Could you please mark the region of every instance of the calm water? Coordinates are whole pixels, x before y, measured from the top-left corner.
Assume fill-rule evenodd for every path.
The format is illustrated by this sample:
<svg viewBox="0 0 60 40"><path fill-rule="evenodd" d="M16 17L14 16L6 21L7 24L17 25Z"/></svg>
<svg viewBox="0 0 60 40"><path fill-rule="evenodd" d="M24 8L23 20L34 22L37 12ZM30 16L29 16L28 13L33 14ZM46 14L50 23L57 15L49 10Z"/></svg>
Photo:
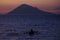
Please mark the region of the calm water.
<svg viewBox="0 0 60 40"><path fill-rule="evenodd" d="M59 33L60 29L60 16L58 15L3 15L5 16L0 16L0 40L60 40L59 37L60 39L60 33L59 35L60 31ZM37 33L32 35L32 36L29 35L29 31L32 29L35 31L39 31Z"/></svg>

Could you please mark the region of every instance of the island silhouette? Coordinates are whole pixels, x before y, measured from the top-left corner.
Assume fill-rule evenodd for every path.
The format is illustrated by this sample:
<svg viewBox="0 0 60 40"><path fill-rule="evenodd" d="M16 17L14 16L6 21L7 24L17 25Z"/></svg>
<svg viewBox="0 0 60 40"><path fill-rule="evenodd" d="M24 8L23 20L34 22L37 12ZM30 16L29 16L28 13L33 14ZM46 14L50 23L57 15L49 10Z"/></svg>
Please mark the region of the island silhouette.
<svg viewBox="0 0 60 40"><path fill-rule="evenodd" d="M7 14L8 15L14 15L12 14L17 15L33 15L31 14L38 15L36 14L41 15L41 14L45 15L47 14L48 15L55 15L52 13L46 12L37 8L38 7L34 7L27 4L23 4L19 6Z"/></svg>

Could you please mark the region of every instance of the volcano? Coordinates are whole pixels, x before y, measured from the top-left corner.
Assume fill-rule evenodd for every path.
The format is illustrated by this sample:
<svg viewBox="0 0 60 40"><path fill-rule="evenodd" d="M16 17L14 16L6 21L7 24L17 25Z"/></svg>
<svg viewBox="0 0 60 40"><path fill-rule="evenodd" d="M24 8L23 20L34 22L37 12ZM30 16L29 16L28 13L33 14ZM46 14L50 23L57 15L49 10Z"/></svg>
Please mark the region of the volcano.
<svg viewBox="0 0 60 40"><path fill-rule="evenodd" d="M20 14L26 15L35 14L33 15L37 14L35 15L39 14L41 15L42 14L51 14L53 13L49 13L41 10L35 7L29 6L31 5L23 4L19 6L7 14L12 15L22 15Z"/></svg>

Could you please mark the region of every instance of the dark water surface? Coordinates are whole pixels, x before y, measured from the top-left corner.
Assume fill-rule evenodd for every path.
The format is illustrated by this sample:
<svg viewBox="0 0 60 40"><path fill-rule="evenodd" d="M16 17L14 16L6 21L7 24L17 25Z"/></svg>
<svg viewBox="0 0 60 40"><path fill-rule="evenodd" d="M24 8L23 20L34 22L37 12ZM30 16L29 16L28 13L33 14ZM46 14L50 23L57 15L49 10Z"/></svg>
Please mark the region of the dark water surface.
<svg viewBox="0 0 60 40"><path fill-rule="evenodd" d="M60 16L58 15L0 15L0 40L60 40ZM32 29L32 30L31 31L31 29ZM29 35L29 33L30 33L30 34Z"/></svg>

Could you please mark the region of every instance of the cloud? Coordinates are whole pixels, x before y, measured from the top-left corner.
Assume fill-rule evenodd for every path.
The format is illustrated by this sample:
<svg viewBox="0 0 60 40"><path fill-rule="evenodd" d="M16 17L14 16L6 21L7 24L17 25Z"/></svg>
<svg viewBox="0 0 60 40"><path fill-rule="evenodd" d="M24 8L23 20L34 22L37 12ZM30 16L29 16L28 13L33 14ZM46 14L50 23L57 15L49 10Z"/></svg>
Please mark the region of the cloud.
<svg viewBox="0 0 60 40"><path fill-rule="evenodd" d="M60 10L60 7L58 7L54 10Z"/></svg>

